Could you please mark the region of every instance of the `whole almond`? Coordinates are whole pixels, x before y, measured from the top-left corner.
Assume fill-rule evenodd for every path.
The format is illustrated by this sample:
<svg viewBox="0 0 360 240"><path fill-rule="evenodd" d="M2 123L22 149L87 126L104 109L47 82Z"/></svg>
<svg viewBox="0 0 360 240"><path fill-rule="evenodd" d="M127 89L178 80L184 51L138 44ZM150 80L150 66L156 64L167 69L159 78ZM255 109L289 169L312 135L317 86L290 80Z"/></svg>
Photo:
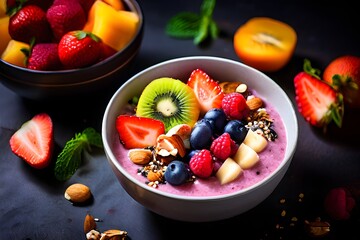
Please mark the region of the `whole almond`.
<svg viewBox="0 0 360 240"><path fill-rule="evenodd" d="M128 156L131 161L136 164L143 165L149 163L153 158L153 154L151 150L149 149L132 149L128 151Z"/></svg>
<svg viewBox="0 0 360 240"><path fill-rule="evenodd" d="M91 192L89 187L83 184L79 183L76 183L71 185L65 190L64 197L68 200L77 203L82 203L88 200L91 196Z"/></svg>
<svg viewBox="0 0 360 240"><path fill-rule="evenodd" d="M250 110L255 110L261 107L262 107L263 103L261 99L262 98L255 97L253 97L249 99L246 102L246 103Z"/></svg>

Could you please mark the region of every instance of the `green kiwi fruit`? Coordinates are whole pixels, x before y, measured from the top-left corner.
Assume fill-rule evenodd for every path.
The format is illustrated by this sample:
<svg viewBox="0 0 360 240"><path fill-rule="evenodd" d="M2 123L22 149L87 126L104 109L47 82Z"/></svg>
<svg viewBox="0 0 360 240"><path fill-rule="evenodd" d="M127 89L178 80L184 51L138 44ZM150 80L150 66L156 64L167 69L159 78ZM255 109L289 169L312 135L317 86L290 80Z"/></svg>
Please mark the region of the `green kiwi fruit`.
<svg viewBox="0 0 360 240"><path fill-rule="evenodd" d="M148 84L140 95L136 111L136 116L148 117L160 120L164 123L166 132L171 128L179 124L189 124L192 128L197 120L198 120L200 111L198 101L193 91L190 87L180 80L167 77L162 77L152 81Z"/></svg>

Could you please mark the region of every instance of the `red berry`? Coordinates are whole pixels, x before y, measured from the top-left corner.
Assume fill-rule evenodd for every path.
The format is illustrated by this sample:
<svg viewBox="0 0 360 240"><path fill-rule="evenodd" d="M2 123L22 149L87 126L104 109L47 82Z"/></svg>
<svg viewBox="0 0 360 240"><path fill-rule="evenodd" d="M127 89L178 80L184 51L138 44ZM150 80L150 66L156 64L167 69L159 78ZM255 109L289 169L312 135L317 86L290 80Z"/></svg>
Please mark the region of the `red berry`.
<svg viewBox="0 0 360 240"><path fill-rule="evenodd" d="M194 154L191 158L189 162L189 166L194 175L201 178L206 178L210 177L213 172L214 166L213 158L211 153L208 149L203 149L198 152Z"/></svg>
<svg viewBox="0 0 360 240"><path fill-rule="evenodd" d="M350 218L352 212L356 205L356 203L355 199L351 196L350 192L346 189L342 187L338 187L330 190L327 194L324 201L324 206L325 210L331 218L335 219L336 220L346 220Z"/></svg>
<svg viewBox="0 0 360 240"><path fill-rule="evenodd" d="M39 44L35 44L31 51L31 53L28 59L27 67L30 69L37 70L60 70L62 65L59 59L58 52L58 44L56 43L37 43Z"/></svg>
<svg viewBox="0 0 360 240"><path fill-rule="evenodd" d="M223 134L216 138L212 143L210 147L210 150L214 156L215 157L222 161L224 161L235 153L237 149L237 145L236 144L231 138L229 133L223 133Z"/></svg>
<svg viewBox="0 0 360 240"><path fill-rule="evenodd" d="M234 93L230 93L225 95L222 101L222 108L229 119L233 119L242 120L247 117L249 113L249 109L246 103L246 100L242 94L235 92Z"/></svg>

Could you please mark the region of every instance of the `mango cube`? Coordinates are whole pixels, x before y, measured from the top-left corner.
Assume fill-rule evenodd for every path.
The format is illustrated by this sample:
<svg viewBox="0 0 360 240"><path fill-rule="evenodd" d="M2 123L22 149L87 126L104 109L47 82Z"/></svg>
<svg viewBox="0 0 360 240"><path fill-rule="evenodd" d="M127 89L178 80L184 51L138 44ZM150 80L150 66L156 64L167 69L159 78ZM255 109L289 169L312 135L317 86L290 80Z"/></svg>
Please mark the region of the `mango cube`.
<svg viewBox="0 0 360 240"><path fill-rule="evenodd" d="M26 62L25 64L26 58L25 54L20 50L23 49L29 49L29 44L14 40L10 40L4 52L2 53L1 58L3 60L14 65L16 65L22 67L26 67Z"/></svg>
<svg viewBox="0 0 360 240"><path fill-rule="evenodd" d="M108 4L114 8L116 10L124 10L125 8L123 2L120 0L101 0L104 2Z"/></svg>
<svg viewBox="0 0 360 240"><path fill-rule="evenodd" d="M9 18L9 16L5 16L0 18L0 37L1 35L0 42L0 54L4 51L8 44L8 43L11 39L11 38L8 32Z"/></svg>
<svg viewBox="0 0 360 240"><path fill-rule="evenodd" d="M88 20L83 29L83 30L91 32L97 36L102 39L103 42L119 52L125 45L129 43L134 36L136 32L139 21L139 18L137 14L133 12L124 10L115 10L113 7L106 3L98 0L92 6L89 13Z"/></svg>
<svg viewBox="0 0 360 240"><path fill-rule="evenodd" d="M7 1L5 0L0 0L0 18L4 17L5 16L6 16L7 5Z"/></svg>

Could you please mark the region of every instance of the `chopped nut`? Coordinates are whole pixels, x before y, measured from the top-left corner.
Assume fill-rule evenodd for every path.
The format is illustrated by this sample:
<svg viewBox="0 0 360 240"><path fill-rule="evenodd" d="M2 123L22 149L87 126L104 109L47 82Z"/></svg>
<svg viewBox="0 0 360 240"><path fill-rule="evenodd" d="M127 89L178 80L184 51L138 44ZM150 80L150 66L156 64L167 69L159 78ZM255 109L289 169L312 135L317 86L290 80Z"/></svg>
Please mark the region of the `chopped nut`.
<svg viewBox="0 0 360 240"><path fill-rule="evenodd" d="M247 99L246 103L250 110L256 110L262 107L263 103L261 99L261 98L256 97L252 97L252 98Z"/></svg>
<svg viewBox="0 0 360 240"><path fill-rule="evenodd" d="M147 175L147 179L151 182L160 181L158 182L162 181L163 176L163 172L161 171L149 171Z"/></svg>
<svg viewBox="0 0 360 240"><path fill-rule="evenodd" d="M91 193L90 188L83 184L79 183L76 183L71 185L65 190L64 197L68 200L77 203L82 203L86 201L91 198Z"/></svg>
<svg viewBox="0 0 360 240"><path fill-rule="evenodd" d="M182 139L179 135L175 134L170 136L163 134L158 137L157 142L156 149L155 147L156 154L158 154L164 157L170 156L175 156L179 155L180 157L184 157L186 153L186 149L184 145L184 143Z"/></svg>
<svg viewBox="0 0 360 240"><path fill-rule="evenodd" d="M87 214L84 221L84 232L85 234L91 231L92 230L96 229L96 224L95 220L93 216L89 214Z"/></svg>
<svg viewBox="0 0 360 240"><path fill-rule="evenodd" d="M313 237L318 237L323 236L329 233L330 231L330 224L327 222L323 221L322 222L320 218L316 218L315 221L308 222L310 221L305 220L306 229L309 235Z"/></svg>
<svg viewBox="0 0 360 240"><path fill-rule="evenodd" d="M106 239L113 240L121 240L126 239L127 235L127 232L122 230L115 230L111 229L113 230L108 230L102 233L108 238L104 238Z"/></svg>
<svg viewBox="0 0 360 240"><path fill-rule="evenodd" d="M86 239L89 240L100 240L101 238L102 233L101 235L101 233L95 230L92 230L87 233L86 234Z"/></svg>
<svg viewBox="0 0 360 240"><path fill-rule="evenodd" d="M128 155L129 159L134 163L139 165L143 165L149 163L153 158L153 152L149 149L131 149L130 151L129 149Z"/></svg>
<svg viewBox="0 0 360 240"><path fill-rule="evenodd" d="M242 84L239 82L220 82L219 84L222 90L225 94L229 93L236 92L237 87Z"/></svg>
<svg viewBox="0 0 360 240"><path fill-rule="evenodd" d="M247 90L247 85L242 83L243 84L239 84L235 90L237 92L241 93L245 93Z"/></svg>

